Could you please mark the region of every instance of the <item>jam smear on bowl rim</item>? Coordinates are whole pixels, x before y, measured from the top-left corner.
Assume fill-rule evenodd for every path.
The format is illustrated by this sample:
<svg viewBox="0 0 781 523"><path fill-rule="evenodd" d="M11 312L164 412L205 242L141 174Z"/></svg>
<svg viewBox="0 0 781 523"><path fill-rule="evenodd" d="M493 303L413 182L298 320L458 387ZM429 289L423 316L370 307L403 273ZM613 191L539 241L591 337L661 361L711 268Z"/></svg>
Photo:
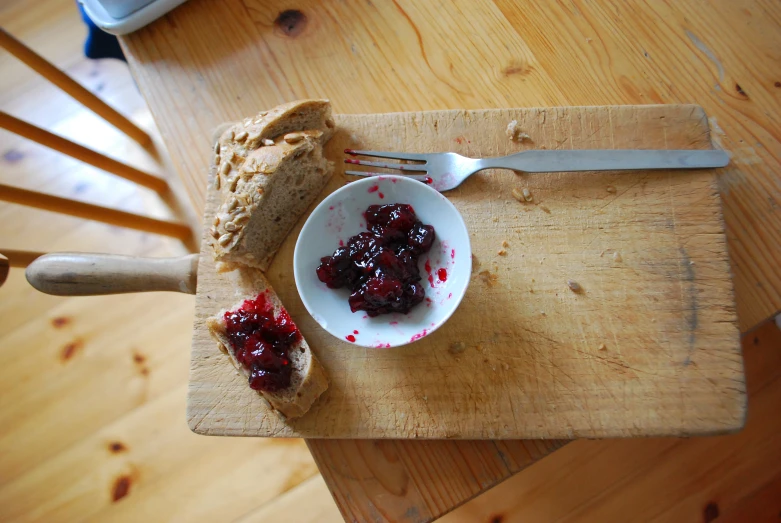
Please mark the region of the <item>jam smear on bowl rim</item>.
<svg viewBox="0 0 781 523"><path fill-rule="evenodd" d="M391 313L406 313L425 299L425 287L420 284L421 276L418 267L418 257L430 250L435 238L434 228L421 222L410 205L406 204L370 205L364 214L368 231L359 233L335 250L333 255L322 257L316 271L319 280L334 289L345 287L352 291L348 301L352 312L364 311L371 317Z"/></svg>
<svg viewBox="0 0 781 523"><path fill-rule="evenodd" d="M233 349L233 353L239 364L249 371L249 384L252 389L261 391L274 392L288 388L291 382L292 367L289 355L291 348L301 340L300 332L284 308L275 315L273 304L269 300L265 291L252 300L245 300L239 308L233 311L226 311L223 317L225 322L227 336Z"/></svg>

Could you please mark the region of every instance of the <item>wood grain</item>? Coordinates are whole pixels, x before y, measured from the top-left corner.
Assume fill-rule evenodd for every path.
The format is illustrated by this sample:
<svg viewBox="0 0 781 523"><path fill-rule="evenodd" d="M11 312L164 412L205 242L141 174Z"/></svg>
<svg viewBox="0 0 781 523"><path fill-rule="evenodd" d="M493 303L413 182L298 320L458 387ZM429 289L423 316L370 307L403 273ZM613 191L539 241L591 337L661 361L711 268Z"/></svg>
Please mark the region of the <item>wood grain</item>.
<svg viewBox="0 0 781 523"><path fill-rule="evenodd" d="M12 267L16 267L23 268L28 266L33 261L45 253L38 252L24 251L4 248L0 247L0 253L6 257L8 264Z"/></svg>
<svg viewBox="0 0 781 523"><path fill-rule="evenodd" d="M430 521L449 511L478 493L491 487L564 445L564 441L549 440L507 441L475 441L327 440L319 441L309 440L309 447L319 467L328 472L328 485L346 521Z"/></svg>
<svg viewBox="0 0 781 523"><path fill-rule="evenodd" d="M196 207L202 210L205 199L203 178L209 155L202 145L216 125L280 103L304 97L330 97L337 113L371 113L438 109L670 103L698 103L714 122L715 139L733 155L733 162L720 179L741 330L745 331L781 309L781 202L781 183L777 174L781 160L781 105L778 49L781 44L778 5L765 0L745 1L718 0L705 9L699 0L683 0L672 3L614 2L595 4L582 0L535 3L492 0L441 2L324 2L305 0L283 7L269 0L228 0L216 6L203 0L191 0L152 25L121 39L133 71ZM285 8L302 13L287 30L276 18Z"/></svg>
<svg viewBox="0 0 781 523"><path fill-rule="evenodd" d="M770 522L777 521L781 506L781 469L781 439L776 436L781 427L781 421L776 414L781 401L781 332L771 320L744 337L742 344L746 362L746 373L750 406L746 427L741 433L727 436L685 439L659 438L591 441L576 441L441 519L442 523L490 522L498 519L504 523L567 521L574 522L606 521L670 523L688 521Z"/></svg>
<svg viewBox="0 0 781 523"><path fill-rule="evenodd" d="M746 427L740 434L705 438L641 438L574 442L444 516L441 523L589 522L593 521L650 522L712 521L716 512L720 517L714 521L743 522L775 521L781 508L781 474L780 465L781 441L776 436L778 420L770 411L781 403L781 387L777 386L781 375L781 332L771 320L743 338L750 409ZM359 443L361 453L352 448L339 449L345 442L317 441L317 446L339 454L328 457L329 463L341 463L333 473L332 490L342 509L342 514L325 504L332 494L320 477L310 479L241 518L240 522L269 521L279 517L288 521L330 523L341 521L429 521L442 514L440 506L459 504L465 495L461 477L452 469L442 470L440 463L448 463L431 445L454 448L466 442L403 442L404 446L419 452L408 453L400 448L402 442ZM422 476L403 472L408 468L438 471ZM417 504L405 504L404 497L395 495L405 488ZM436 480L445 473L456 479L447 484ZM462 458L461 454L449 453L451 464ZM420 502L419 485L430 492ZM476 471L484 470L479 462L471 464ZM536 456L540 449L530 449L530 455ZM468 442L476 446L493 442ZM316 458L321 454L312 446Z"/></svg>
<svg viewBox="0 0 781 523"><path fill-rule="evenodd" d="M110 208L52 195L37 191L33 191L4 184L0 184L0 200L86 219L98 221L117 226L174 237L184 241L192 237L193 232L188 225L178 222L153 218Z"/></svg>
<svg viewBox="0 0 781 523"><path fill-rule="evenodd" d="M201 147L216 125L269 106L302 97L329 97L339 113L368 113L436 109L633 103L700 103L714 122L715 138L734 155L732 165L720 181L741 331L745 332L781 308L781 276L775 268L781 263L781 209L778 205L781 191L776 173L779 168L778 84L779 6L763 0L719 1L706 8L697 0L662 4L609 2L598 5L581 1L538 4L484 1L414 3L409 1L328 3L306 0L284 7L266 0L231 0L215 5L204 0L191 0L156 23L121 40L138 83L158 123L182 179L199 211L204 207L203 176L209 153ZM292 32L274 22L283 9L301 10ZM333 482L340 463L319 463L328 484ZM359 484L344 496L369 501ZM447 476L450 462L437 462L438 471ZM397 504L397 497L378 498L373 503ZM472 483L470 497L481 489Z"/></svg>
<svg viewBox="0 0 781 523"><path fill-rule="evenodd" d="M276 521L332 523L343 521L326 483L318 476L305 447L299 440L243 438L204 438L188 431L184 416L193 298L170 294L63 299L38 293L27 284L21 271L13 269L0 293L0 326L3 363L0 444L0 520L113 521L116 513L133 522L159 518L189 521ZM672 451L653 455L657 439L573 443L492 491L478 510L458 513L458 521L549 521L588 521L589 508L580 517L568 515L582 505L613 500L606 521L646 521L646 511L665 512L669 521L704 521L705 508L715 502L726 521L770 521L778 512L779 462L770 459L778 437L773 415L763 416L755 402L765 390L755 377L779 375L778 337L765 346L764 329L745 338L750 415L746 429L681 467L676 449L694 449L711 439L690 439ZM84 26L69 0L8 0L0 5L0 24L157 137L154 123L124 64L115 60L89 61L82 54ZM7 133L3 135L0 177L4 183L36 188L134 212L166 217L165 210L148 191ZM156 165L145 151L15 59L0 60L0 104L40 125L76 139L89 135L89 146L155 173ZM0 227L0 246L28 250L104 252L168 257L184 252L169 239L0 202L0 217L14 227ZM773 53L779 25L776 5L741 0L723 9L701 9L692 23L708 23L721 16L744 24L700 39L720 55L733 48L742 55L738 65L757 75L746 89L750 96L773 97ZM364 5L350 4L359 18L339 21L367 62L360 70L357 58L342 69L352 75L331 97L361 112L449 107L447 98L432 100L428 85L395 82L390 74L375 84L373 99L353 86L353 78L370 85L361 75L377 54L368 35L354 27L365 20ZM561 62L574 79L558 86L566 92L602 99L583 103L613 103L629 95L609 92L604 84L610 61L631 53L617 39L633 19L591 13L594 4L576 4L601 38L590 42L606 48L600 57ZM688 66L699 60L706 74L717 70L685 36L672 42L669 29L632 36L633 41L655 44L647 73L675 71L673 85L687 92L663 96L697 100L710 84L694 80ZM372 478L354 475L348 491L343 463L318 462L328 482L340 481L339 499L365 505L364 514L390 513L404 500L381 487L397 469L374 468ZM458 470L468 457L450 451L426 457L428 476L418 487L439 504L456 505L483 490L476 480L454 486L438 480ZM543 91L527 89L521 72L502 78L497 62L487 62L481 82L506 82L513 96L539 106ZM759 117L744 118L736 110L749 102L721 105L715 96L706 100L711 115L735 114L735 123L724 127L736 144L755 128ZM417 67L416 40L404 37L378 41L385 57L400 56L391 67L402 72ZM539 37L567 39L574 13L568 11L545 27L518 27L536 50ZM276 91L264 89L253 100L236 93L252 109L278 102ZM195 123L216 110L193 104L196 109L174 115ZM416 507L404 521L424 521L440 514ZM164 51L160 70L173 75L184 74ZM482 87L474 92L480 108L490 106L493 95ZM458 53L461 41L486 48L469 33L449 41ZM745 298L740 308L743 323L747 305L761 311L767 302ZM181 83L181 95L206 94L196 83ZM343 57L326 48L318 59L329 65ZM394 441L401 457L409 447L432 442ZM230 60L252 69L257 65L238 52ZM650 467L638 468L633 457L649 453ZM268 85L259 73L241 89ZM558 6L523 4L537 21L536 10ZM756 253L747 243L740 255L752 262ZM290 46L292 39L281 33L272 43ZM192 137L192 154L199 154L202 138ZM313 23L322 23L306 5L299 2ZM762 15L745 25L744 10ZM215 103L225 106L240 102L226 97ZM763 212L768 200L749 202ZM474 446L495 448L492 441L473 442ZM265 6L273 20L279 4ZM735 69L736 59L724 64L727 74ZM495 15L488 8L471 19ZM330 445L332 441L314 440L309 446ZM158 97L141 81L146 97ZM158 77L153 88L163 88L166 80ZM596 90L578 94L578 84ZM780 399L769 398L768 405L777 409ZM518 511L503 511L515 499ZM552 34L556 27L565 27L565 35ZM271 469L281 481L265 477ZM73 357L61 359L69 346ZM176 10L167 19L178 22ZM724 459L727 467L712 467ZM325 75L324 82L340 81Z"/></svg>
<svg viewBox="0 0 781 523"><path fill-rule="evenodd" d="M169 188L166 180L143 171L76 143L10 115L0 110L0 127L93 166L115 175L151 189L161 194L168 192Z"/></svg>
<svg viewBox="0 0 781 523"><path fill-rule="evenodd" d="M285 424L234 372L227 358L220 358L203 320L237 301L228 274L216 274L210 246L204 244L201 252L188 414L190 425L199 434L286 437L484 439L688 435L738 430L743 424L745 399L739 343L715 170L521 175L499 170L477 174L448 196L465 217L476 262L468 292L453 318L441 329L411 346L390 350L367 350L336 339L319 327L303 308L291 275L292 253L303 219L286 240L266 274L326 369L332 385L306 417ZM502 155L526 148L710 148L706 117L697 106L621 107L457 111L336 116L337 130L325 153L337 161L345 148L430 152L449 148L476 157ZM522 143L507 140L504 128L515 119L532 138ZM211 223L219 195L210 189L204 223ZM520 203L511 196L512 188L528 188L534 201ZM324 195L346 182L341 165ZM577 280L583 291L576 293L568 289L567 280ZM464 351L454 356L452 348L460 343Z"/></svg>
<svg viewBox="0 0 781 523"><path fill-rule="evenodd" d="M151 145L152 141L151 137L134 123L114 109L59 69L0 27L0 45L6 50L61 89L143 146Z"/></svg>

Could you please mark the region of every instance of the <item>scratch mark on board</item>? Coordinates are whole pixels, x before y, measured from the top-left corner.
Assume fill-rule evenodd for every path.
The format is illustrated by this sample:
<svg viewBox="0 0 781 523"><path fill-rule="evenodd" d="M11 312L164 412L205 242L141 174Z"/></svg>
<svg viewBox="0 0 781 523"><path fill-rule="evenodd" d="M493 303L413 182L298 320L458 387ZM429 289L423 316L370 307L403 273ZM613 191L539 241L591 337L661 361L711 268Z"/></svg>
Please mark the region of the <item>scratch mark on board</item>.
<svg viewBox="0 0 781 523"><path fill-rule="evenodd" d="M698 315L698 303L697 290L695 284L695 274L694 267L685 248L681 246L680 253L682 258L684 278L687 284L685 294L686 301L688 302L685 311L685 317L689 334L688 336L689 352L684 364L688 366L691 362L691 355L695 347L696 335L699 320Z"/></svg>

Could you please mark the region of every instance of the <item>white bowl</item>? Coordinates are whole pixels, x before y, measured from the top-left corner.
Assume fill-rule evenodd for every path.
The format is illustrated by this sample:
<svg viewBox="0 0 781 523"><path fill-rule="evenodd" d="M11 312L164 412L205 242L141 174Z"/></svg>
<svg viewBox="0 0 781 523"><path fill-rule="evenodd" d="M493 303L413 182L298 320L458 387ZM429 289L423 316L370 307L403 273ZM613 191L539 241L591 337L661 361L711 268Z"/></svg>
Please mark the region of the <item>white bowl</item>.
<svg viewBox="0 0 781 523"><path fill-rule="evenodd" d="M296 244L294 254L294 277L300 296L307 310L324 329L337 338L365 347L387 348L405 345L430 334L446 322L459 305L469 284L472 262L470 241L466 226L459 212L447 198L426 184L401 176L384 176L362 179L344 186L330 195L316 207L303 227ZM352 313L348 304L349 289L331 289L317 279L316 270L322 257L331 255L340 243L366 230L363 214L370 204L404 203L412 205L419 219L435 228L435 241L430 251L420 256L419 263L427 298L407 314L392 313L371 318L363 311ZM445 282L438 277L439 268L446 271ZM427 261L432 270L426 270Z"/></svg>

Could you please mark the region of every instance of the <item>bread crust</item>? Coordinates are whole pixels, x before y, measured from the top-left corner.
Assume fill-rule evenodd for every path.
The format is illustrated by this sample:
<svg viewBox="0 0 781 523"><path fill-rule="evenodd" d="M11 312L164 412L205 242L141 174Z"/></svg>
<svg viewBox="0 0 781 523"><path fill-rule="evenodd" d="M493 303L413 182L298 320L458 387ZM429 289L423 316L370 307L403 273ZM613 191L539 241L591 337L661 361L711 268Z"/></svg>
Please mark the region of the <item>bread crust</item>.
<svg viewBox="0 0 781 523"><path fill-rule="evenodd" d="M295 356L297 364L293 372L299 374L294 377L292 388L274 393L262 391L258 392L280 416L287 420L303 416L328 387L328 381L324 369L302 335L300 342L291 348L291 355ZM254 299L260 294L265 292L267 299L272 303L276 316L285 308L261 271L249 268L240 268L231 274L238 299L232 307L220 311L215 315L205 320L210 334L222 352L229 356L232 363L243 376L249 378L249 370L239 363L227 335L224 317L225 312L238 309L246 299Z"/></svg>
<svg viewBox="0 0 781 523"><path fill-rule="evenodd" d="M332 165L322 155L322 146L332 135L334 127L328 100L302 100L282 105L226 127L215 144L212 174L214 188L220 192L220 204L207 238L213 249L215 259L221 271L232 270L239 264L267 270L277 250L291 229L328 182L333 171ZM272 219L261 220L253 219L260 214Z"/></svg>

